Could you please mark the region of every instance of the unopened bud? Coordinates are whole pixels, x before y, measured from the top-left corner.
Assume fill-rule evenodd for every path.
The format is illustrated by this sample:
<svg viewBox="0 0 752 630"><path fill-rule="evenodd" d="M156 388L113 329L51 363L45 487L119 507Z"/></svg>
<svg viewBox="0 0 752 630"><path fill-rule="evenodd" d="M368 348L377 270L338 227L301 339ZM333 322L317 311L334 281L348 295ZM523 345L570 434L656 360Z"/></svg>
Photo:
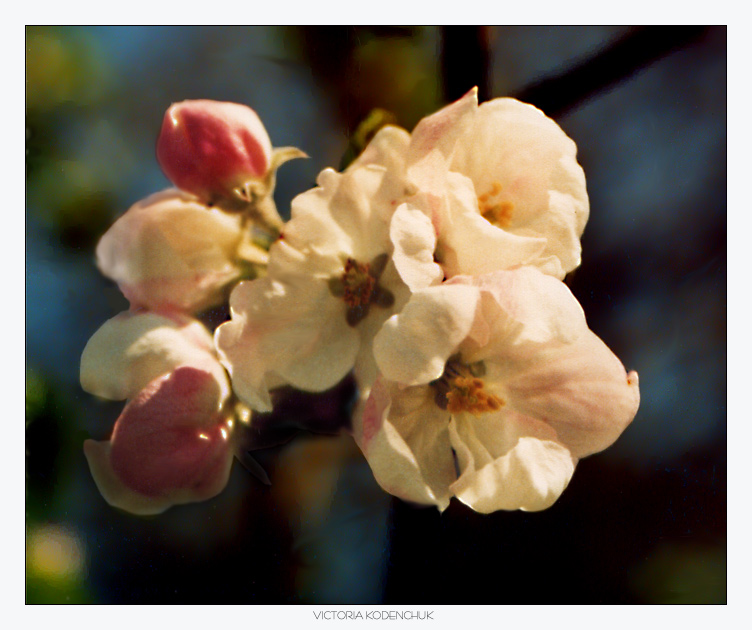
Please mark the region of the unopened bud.
<svg viewBox="0 0 752 630"><path fill-rule="evenodd" d="M249 182L263 180L267 175L272 163L272 146L268 135L258 115L250 108L240 104L207 100L188 100L172 105L166 112L157 145L157 157L161 167L173 184L182 190L193 194L206 203L213 203L222 197L231 197L235 189L245 187Z"/></svg>

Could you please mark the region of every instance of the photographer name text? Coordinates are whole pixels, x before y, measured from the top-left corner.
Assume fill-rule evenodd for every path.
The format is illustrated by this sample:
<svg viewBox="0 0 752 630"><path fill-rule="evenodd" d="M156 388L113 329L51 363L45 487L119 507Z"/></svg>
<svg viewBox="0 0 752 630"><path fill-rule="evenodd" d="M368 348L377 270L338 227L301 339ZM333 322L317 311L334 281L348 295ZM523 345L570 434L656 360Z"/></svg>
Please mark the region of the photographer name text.
<svg viewBox="0 0 752 630"><path fill-rule="evenodd" d="M313 611L314 617L318 620L389 620L393 621L404 620L433 620L433 615L434 611L409 611L381 610L363 611L341 610L325 610L321 611Z"/></svg>

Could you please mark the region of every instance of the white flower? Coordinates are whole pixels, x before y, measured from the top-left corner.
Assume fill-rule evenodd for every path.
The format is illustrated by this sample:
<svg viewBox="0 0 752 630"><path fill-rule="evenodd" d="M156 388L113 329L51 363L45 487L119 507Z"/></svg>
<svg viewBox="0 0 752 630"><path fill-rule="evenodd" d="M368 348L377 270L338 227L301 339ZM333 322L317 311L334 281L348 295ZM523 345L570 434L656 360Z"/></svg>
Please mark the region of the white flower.
<svg viewBox="0 0 752 630"><path fill-rule="evenodd" d="M342 174L326 169L318 176L318 187L295 198L292 203L292 218L284 227L282 236L270 249L267 277L241 283L233 290L230 301L232 320L219 327L215 338L223 363L230 372L236 394L253 408L262 411L271 410L269 389L285 382L305 391L322 391L335 385L354 367L364 386L375 378L376 370L371 353L371 340L384 321L405 303L409 292L391 260L393 248L390 233L390 221L404 189L379 166L365 165Z"/></svg>
<svg viewBox="0 0 752 630"><path fill-rule="evenodd" d="M580 239L588 217L589 207L584 175L576 159L576 147L556 123L534 107L510 98L500 98L478 105L475 89L461 99L419 122L411 136L393 126L382 129L351 168L367 163L383 165L402 176L410 192L417 193L412 202L430 217L438 234L436 257L447 277L462 274L476 275L520 265L532 265L560 279L580 264Z"/></svg>
<svg viewBox="0 0 752 630"><path fill-rule="evenodd" d="M103 274L116 282L133 307L161 311L177 310L195 312L219 303L226 298L226 286L240 276L247 262L264 264L267 258L266 252L249 242L249 231L242 229L240 216L233 216L205 206L190 196L175 189L170 189L150 196L133 206L117 220L101 239L96 250L98 265Z"/></svg>
<svg viewBox="0 0 752 630"><path fill-rule="evenodd" d="M634 417L639 403L637 373L628 374L613 353L588 329L581 308L563 283L532 268L525 267L473 278L460 276L442 285L417 291L401 312L389 319L374 341L374 353L383 375L374 385L361 417L355 420L355 436L379 483L389 492L404 499L445 508L453 495L475 510L486 513L502 509L540 510L551 506L568 484L578 459L601 450L612 444Z"/></svg>
<svg viewBox="0 0 752 630"><path fill-rule="evenodd" d="M112 505L136 514L156 514L176 504L205 500L218 494L226 485L233 457L231 441L233 422L232 410L226 407L231 394L229 381L213 350L212 337L200 323L187 317L127 312L110 319L91 338L82 355L81 384L86 391L108 399L128 401L116 422L110 441L86 440L84 450L94 479L104 498Z"/></svg>

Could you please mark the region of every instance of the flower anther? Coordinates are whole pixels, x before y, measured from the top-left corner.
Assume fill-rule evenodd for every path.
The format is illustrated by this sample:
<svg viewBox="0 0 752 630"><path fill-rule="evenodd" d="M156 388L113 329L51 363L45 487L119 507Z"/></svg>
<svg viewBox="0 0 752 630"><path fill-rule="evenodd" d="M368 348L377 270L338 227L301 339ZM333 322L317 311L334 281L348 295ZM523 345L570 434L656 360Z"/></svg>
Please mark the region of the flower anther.
<svg viewBox="0 0 752 630"><path fill-rule="evenodd" d="M344 292L343 298L348 307L367 306L370 302L372 293L376 283L376 279L369 272L369 265L358 262L349 257L346 262L345 269L341 279L343 284Z"/></svg>
<svg viewBox="0 0 752 630"><path fill-rule="evenodd" d="M354 327L367 316L371 304L387 308L394 304L394 295L388 290L380 286L378 281L385 268L389 258L388 254L380 254L369 263L362 263L352 258L348 257L345 262L344 271L341 276L331 278L329 285L330 291L336 297L342 297L347 307L346 318L348 325Z"/></svg>
<svg viewBox="0 0 752 630"><path fill-rule="evenodd" d="M504 400L486 390L484 381L480 377L485 374L485 364L481 361L468 365L461 362L456 356L448 361L444 372L440 378L430 384L434 390L434 401L439 408L454 414L465 412L478 416L485 413L499 410L504 404Z"/></svg>
<svg viewBox="0 0 752 630"><path fill-rule="evenodd" d="M506 228L510 226L514 210L514 204L507 200L500 200L499 198L502 191L502 185L498 182L494 182L490 190L483 194L478 196L478 203L481 216L497 227Z"/></svg>

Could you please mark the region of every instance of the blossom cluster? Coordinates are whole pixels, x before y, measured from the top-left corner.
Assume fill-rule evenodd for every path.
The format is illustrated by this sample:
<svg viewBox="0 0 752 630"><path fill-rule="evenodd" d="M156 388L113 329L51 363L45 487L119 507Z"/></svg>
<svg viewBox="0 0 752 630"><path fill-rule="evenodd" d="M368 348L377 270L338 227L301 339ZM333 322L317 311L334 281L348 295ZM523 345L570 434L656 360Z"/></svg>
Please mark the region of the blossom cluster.
<svg viewBox="0 0 752 630"><path fill-rule="evenodd" d="M362 153L342 172L327 168L318 175L317 186L292 200L290 221L282 222L272 199L276 168L303 153L293 148L274 149L257 114L242 105L201 101L178 103L167 111L156 151L162 168L177 188L153 195L128 210L101 239L97 249L98 265L130 301L131 309L109 321L93 336L82 356L81 381L85 390L104 398L128 400L108 442L86 441L85 451L98 488L110 504L137 513L156 513L174 504L205 499L222 491L229 473L238 425L253 423L254 414L272 411L275 390L283 385L321 393L353 373L360 395L352 416L352 433L381 487L404 500L445 509L453 496L476 511L539 510L551 506L567 486L578 459L610 446L634 417L639 403L638 380L588 327L582 309L562 279L581 263L580 239L590 211L584 177L572 139L538 109L507 97L478 104L476 90L419 122L412 133L391 124L380 129ZM211 333L200 316L207 308L229 303L229 317Z"/></svg>

